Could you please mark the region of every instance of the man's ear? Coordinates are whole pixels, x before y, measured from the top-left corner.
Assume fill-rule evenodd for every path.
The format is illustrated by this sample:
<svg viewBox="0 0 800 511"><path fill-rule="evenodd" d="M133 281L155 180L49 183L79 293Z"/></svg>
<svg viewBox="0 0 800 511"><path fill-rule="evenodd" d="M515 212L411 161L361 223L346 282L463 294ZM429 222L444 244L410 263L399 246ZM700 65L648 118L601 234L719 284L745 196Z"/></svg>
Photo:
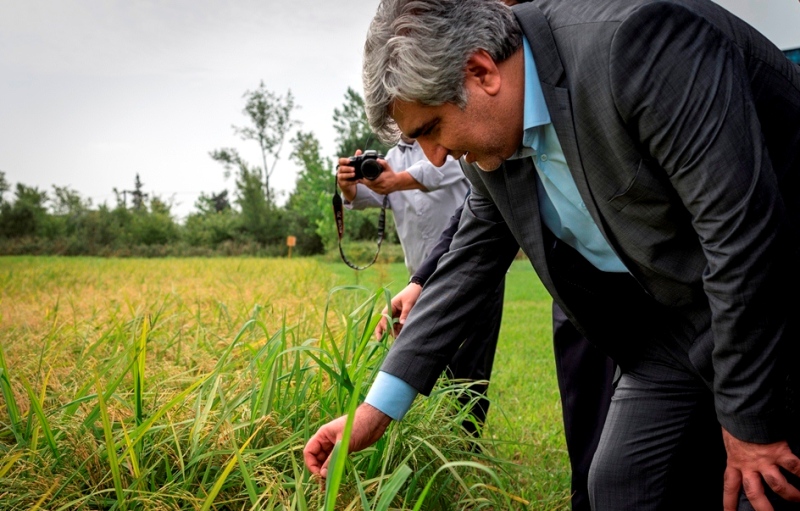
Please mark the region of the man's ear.
<svg viewBox="0 0 800 511"><path fill-rule="evenodd" d="M498 66L490 55L484 49L479 49L470 56L465 67L465 80L482 89L488 94L494 96L500 91L501 78Z"/></svg>

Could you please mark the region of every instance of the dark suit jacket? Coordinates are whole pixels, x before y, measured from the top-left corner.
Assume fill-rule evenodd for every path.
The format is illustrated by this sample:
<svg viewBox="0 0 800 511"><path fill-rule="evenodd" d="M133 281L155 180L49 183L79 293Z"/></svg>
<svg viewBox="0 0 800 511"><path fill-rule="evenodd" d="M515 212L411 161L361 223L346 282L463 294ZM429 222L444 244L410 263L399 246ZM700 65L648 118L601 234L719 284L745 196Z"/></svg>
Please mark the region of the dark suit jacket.
<svg viewBox="0 0 800 511"><path fill-rule="evenodd" d="M670 312L669 335L687 353L695 369L713 391L719 423L740 439L765 443L783 438L783 387L789 364L783 354L799 341L789 333L798 310L796 264L798 252L800 149L800 72L771 42L733 15L708 0L539 0L514 7L514 12L532 48L550 115L581 196L601 231L644 291ZM444 256L382 367L424 393L428 393L462 338L469 315L478 314L487 293L496 288L520 246L527 254L546 288L588 338L613 335L617 326L608 321L587 321L575 304L564 303L552 279L546 255L532 162L525 160L508 161L502 168L490 173L463 164L473 189L449 253ZM639 342L661 342L656 337Z"/></svg>

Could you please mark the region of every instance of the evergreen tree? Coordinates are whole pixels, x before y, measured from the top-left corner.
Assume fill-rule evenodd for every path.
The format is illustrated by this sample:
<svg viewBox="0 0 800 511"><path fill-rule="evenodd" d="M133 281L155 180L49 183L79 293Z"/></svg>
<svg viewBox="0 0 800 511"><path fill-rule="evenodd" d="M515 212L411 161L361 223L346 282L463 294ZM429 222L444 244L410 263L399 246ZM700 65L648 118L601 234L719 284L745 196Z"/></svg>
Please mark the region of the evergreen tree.
<svg viewBox="0 0 800 511"><path fill-rule="evenodd" d="M6 179L5 172L0 171L0 205L2 205L4 201L4 194L10 189L10 185Z"/></svg>
<svg viewBox="0 0 800 511"><path fill-rule="evenodd" d="M334 128L337 134L336 140L337 144L337 156L353 156L357 149L365 150L372 149L377 150L380 154L385 154L389 147L383 144L372 131L367 120L363 99L360 94L349 86L345 95L345 101L341 108L334 109Z"/></svg>

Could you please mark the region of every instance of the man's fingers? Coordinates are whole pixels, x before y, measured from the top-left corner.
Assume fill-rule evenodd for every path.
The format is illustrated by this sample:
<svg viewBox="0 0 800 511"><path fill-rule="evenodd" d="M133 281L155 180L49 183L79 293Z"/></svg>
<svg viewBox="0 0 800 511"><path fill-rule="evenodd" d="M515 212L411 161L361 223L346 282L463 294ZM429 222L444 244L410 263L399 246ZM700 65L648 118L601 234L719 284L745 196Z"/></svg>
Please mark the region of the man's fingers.
<svg viewBox="0 0 800 511"><path fill-rule="evenodd" d="M385 306L381 313L381 319L376 327L375 331L375 335L376 339L380 339L384 334L387 331L389 322L388 317L388 308Z"/></svg>
<svg viewBox="0 0 800 511"><path fill-rule="evenodd" d="M800 459L795 454L791 452L778 461L783 468L797 476L800 477Z"/></svg>
<svg viewBox="0 0 800 511"><path fill-rule="evenodd" d="M327 467L328 460L335 444L337 437L336 428L331 426L337 422L334 421L325 425L314 435L309 440L303 450L304 460L307 467L312 474L316 474L324 476L322 470Z"/></svg>
<svg viewBox="0 0 800 511"><path fill-rule="evenodd" d="M322 467L327 458L327 455L321 446L315 435L306 445L303 452L305 464L312 474L319 474Z"/></svg>
<svg viewBox="0 0 800 511"><path fill-rule="evenodd" d="M328 466L330 459L330 457L328 457L323 464L320 470L319 475L324 478L327 478L328 472Z"/></svg>
<svg viewBox="0 0 800 511"><path fill-rule="evenodd" d="M773 467L772 471L763 473L763 479L773 491L787 501L796 502L800 502L800 491L789 483L777 467Z"/></svg>
<svg viewBox="0 0 800 511"><path fill-rule="evenodd" d="M745 495L753 507L755 511L775 511L765 494L760 473L756 472L752 472L750 473L742 474L742 485Z"/></svg>
<svg viewBox="0 0 800 511"><path fill-rule="evenodd" d="M735 469L728 467L724 473L723 496L723 501L724 511L736 511L738 507L739 494L742 482L741 472Z"/></svg>
<svg viewBox="0 0 800 511"><path fill-rule="evenodd" d="M375 329L375 335L376 339L381 339L386 331L388 322L386 316L384 315L379 322Z"/></svg>

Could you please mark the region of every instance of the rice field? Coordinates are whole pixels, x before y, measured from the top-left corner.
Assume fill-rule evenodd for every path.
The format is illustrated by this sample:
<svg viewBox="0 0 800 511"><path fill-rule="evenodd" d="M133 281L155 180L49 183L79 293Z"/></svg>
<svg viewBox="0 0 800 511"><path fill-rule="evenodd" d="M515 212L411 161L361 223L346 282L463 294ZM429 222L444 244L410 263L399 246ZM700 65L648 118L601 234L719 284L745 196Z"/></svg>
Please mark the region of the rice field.
<svg viewBox="0 0 800 511"><path fill-rule="evenodd" d="M552 355L549 299L527 262L514 262L507 284L504 318L490 393L492 405L483 437L475 442L459 429L464 412L457 407L457 394L470 391L462 384L442 380L430 398L418 398L405 420L392 424L383 439L370 449L345 456L342 448L326 482L311 476L303 467L302 449L307 439L324 422L353 410L365 395L392 340L376 340L371 333L389 296L403 287L407 278L403 264L377 264L365 272L354 272L343 265L314 259L213 258L209 259L131 259L0 257L0 509L295 510L497 509L568 510L569 476Z"/></svg>

